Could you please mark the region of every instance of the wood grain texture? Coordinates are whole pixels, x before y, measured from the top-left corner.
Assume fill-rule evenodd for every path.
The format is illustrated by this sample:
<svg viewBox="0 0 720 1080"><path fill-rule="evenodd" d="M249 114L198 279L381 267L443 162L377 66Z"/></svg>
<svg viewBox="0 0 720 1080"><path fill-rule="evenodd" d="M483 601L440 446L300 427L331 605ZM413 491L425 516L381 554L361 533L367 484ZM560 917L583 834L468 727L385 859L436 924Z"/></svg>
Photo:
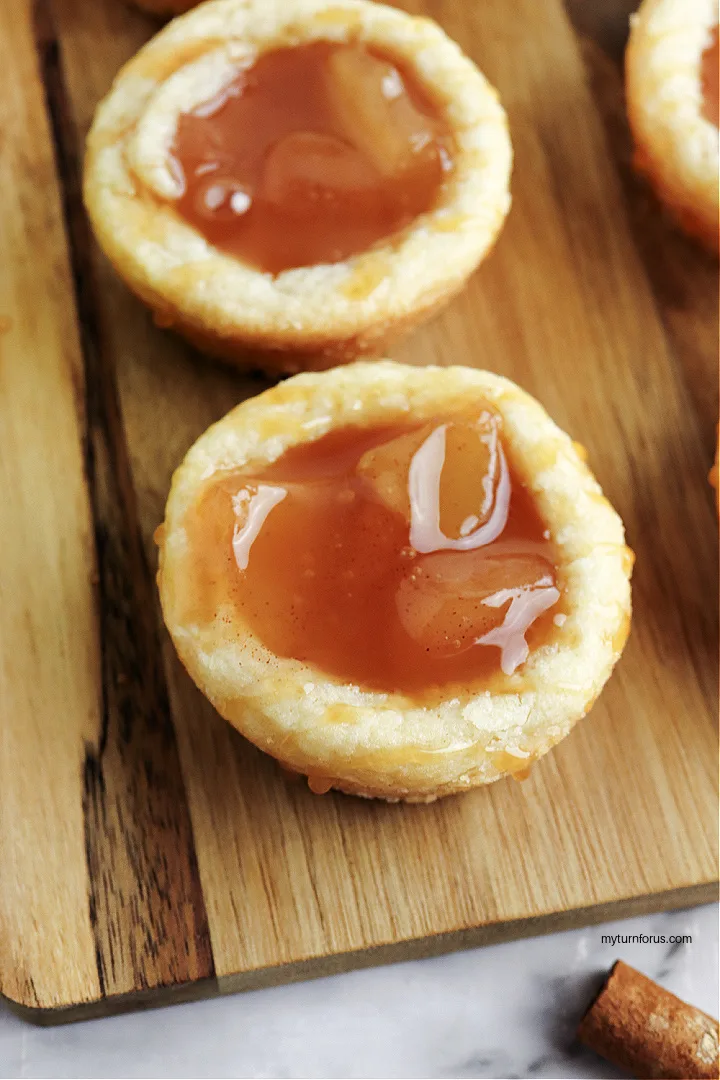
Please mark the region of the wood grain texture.
<svg viewBox="0 0 720 1080"><path fill-rule="evenodd" d="M29 0L12 13L9 86L35 122L10 129L14 152L45 169L42 194L29 173L17 169L6 182L19 200L31 196L55 217L44 239L16 235L0 303L39 287L38 251L51 250L63 272L47 276L42 357L31 385L13 365L13 397L0 403L0 469L12 467L14 503L1 507L24 573L0 576L12 602L0 606L0 642L16 636L18 615L43 595L55 614L40 638L53 660L38 679L30 629L12 651L15 667L0 685L2 711L13 718L0 748L0 831L0 990L29 1007L67 1007L40 1020L143 1003L178 994L226 991L659 908L711 897L717 873L716 709L717 699L716 523L707 482L717 408L716 267L671 230L631 173L617 53L618 19L581 25L580 40L558 0L407 0L397 6L436 17L496 83L508 109L516 154L513 210L496 250L451 308L396 351L409 363L466 363L506 373L536 395L560 424L589 447L592 466L625 520L637 558L634 631L623 662L589 718L520 785L510 781L429 807L389 807L333 795L320 798L282 778L275 766L224 723L191 685L162 632L151 580L153 529L162 519L170 475L193 440L237 401L264 388L261 379L218 368L157 327L92 246L78 199L78 159L92 112L119 67L153 31L154 23L114 0L42 0L35 23L53 123L72 257L68 257L29 21ZM37 509L23 500L28 489L52 493L71 568L53 561L33 530ZM67 980L60 947L51 963L42 944L60 931L63 947L81 958L74 981ZM47 724L39 697L46 682L50 703L63 688L63 725ZM48 898L28 924L19 900L29 886ZM25 397L31 387L43 403L53 393L54 407L38 422ZM83 619L66 619L74 580L80 581ZM62 821L46 829L50 792L63 806ZM57 456L52 479L36 467L43 454ZM86 414L89 469L85 478L80 451ZM99 617L95 617L90 583L98 565ZM16 357L39 343L18 338ZM42 447L29 452L13 428ZM26 298L13 309L30 324ZM46 726L58 744L45 756ZM81 363L74 305L83 329ZM64 437L68 455L51 448Z"/></svg>
<svg viewBox="0 0 720 1080"><path fill-rule="evenodd" d="M93 928L101 993L108 996L211 978L213 966L205 912L153 612L154 586L143 550L113 369L107 362L92 262L89 226L81 207L79 147L74 140L53 11L47 0L35 3L36 34L62 180L85 364L89 463L88 480L93 504L98 571L103 689L102 722L97 746L87 748L83 773L83 805L91 922Z"/></svg>
<svg viewBox="0 0 720 1080"><path fill-rule="evenodd" d="M599 4L590 4L585 0L567 0L567 7L581 36L581 45L591 90L603 123L622 187L633 237L643 262L676 359L684 369L688 390L699 414L700 430L708 459L714 451L718 409L718 363L708 361L716 357L719 330L717 259L684 235L664 211L651 188L632 168L633 147L626 120L623 78L623 54L631 13L637 7L635 0L606 0Z"/></svg>
<svg viewBox="0 0 720 1080"><path fill-rule="evenodd" d="M99 736L102 689L93 582L95 571L91 516L84 470L84 399L82 365L59 195L29 7L3 4L0 8L0 102L0 179L5 193L0 218L0 512L0 842L0 991L15 1001L40 1009L97 996L100 991L89 912L82 801L82 768L86 744L95 745Z"/></svg>

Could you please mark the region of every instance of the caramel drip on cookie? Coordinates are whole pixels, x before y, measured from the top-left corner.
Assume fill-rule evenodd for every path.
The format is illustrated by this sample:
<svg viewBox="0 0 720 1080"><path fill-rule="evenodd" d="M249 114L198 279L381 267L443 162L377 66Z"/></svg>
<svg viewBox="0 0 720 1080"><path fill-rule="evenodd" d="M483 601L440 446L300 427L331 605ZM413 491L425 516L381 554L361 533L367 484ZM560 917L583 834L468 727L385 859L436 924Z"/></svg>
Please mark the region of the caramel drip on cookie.
<svg viewBox="0 0 720 1080"><path fill-rule="evenodd" d="M702 54L701 65L701 77L703 97L703 116L717 127L720 119L720 74L719 51L718 26L716 25L712 32L711 42Z"/></svg>
<svg viewBox="0 0 720 1080"><path fill-rule="evenodd" d="M183 619L201 626L218 619L230 637L250 631L275 655L304 661L328 675L367 689L422 696L447 686L509 690L518 687L507 678L521 673L531 651L559 634L562 593L554 548L531 494L515 472L502 438L500 417L488 407L427 422L368 428L346 427L289 450L272 465L251 475L233 471L211 479L186 517L188 604Z"/></svg>
<svg viewBox="0 0 720 1080"><path fill-rule="evenodd" d="M242 71L217 98L180 117L173 152L178 174L183 177L184 193L176 205L181 215L214 246L260 270L274 274L293 268L341 261L399 233L419 216L433 208L452 165L453 144L448 127L413 74L393 60L363 46L316 43L265 53L251 69Z"/></svg>

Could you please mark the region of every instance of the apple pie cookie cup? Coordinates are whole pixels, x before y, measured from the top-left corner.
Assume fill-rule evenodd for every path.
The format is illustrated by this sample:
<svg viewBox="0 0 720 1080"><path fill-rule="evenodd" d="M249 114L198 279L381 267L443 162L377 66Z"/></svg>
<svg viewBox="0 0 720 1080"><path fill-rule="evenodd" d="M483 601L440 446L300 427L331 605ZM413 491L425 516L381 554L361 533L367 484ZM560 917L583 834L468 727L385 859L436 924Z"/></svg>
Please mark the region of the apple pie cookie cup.
<svg viewBox="0 0 720 1080"><path fill-rule="evenodd" d="M718 12L715 0L645 0L631 22L631 32L626 57L626 84L628 116L636 147L635 163L679 225L713 251L718 252L718 109L717 38Z"/></svg>
<svg viewBox="0 0 720 1080"><path fill-rule="evenodd" d="M256 745L290 769L308 776L313 790L335 789L363 796L420 803L524 772L566 735L596 700L622 651L630 627L632 554L626 546L623 527L570 438L557 428L537 402L504 377L461 367L415 369L386 360L300 375L237 407L200 437L174 475L164 523L159 530L159 587L165 621L186 670L222 716ZM315 664L273 654L259 639L234 605L221 602L210 618L190 617L193 547L189 540L188 517L209 483L229 470L262 470L289 450L349 425L381 425L433 419L476 404L489 404L500 415L511 464L536 503L558 555L564 614L556 618L551 637L532 651L520 670L496 680L444 687L431 701L407 692L377 692L328 674ZM296 544L290 539L288 551L296 557Z"/></svg>
<svg viewBox="0 0 720 1080"><path fill-rule="evenodd" d="M242 366L251 363L279 372L323 368L364 355L382 355L383 345L432 313L458 292L492 245L508 212L511 150L505 114L494 91L476 67L435 23L367 0L212 0L165 27L121 70L107 98L99 105L88 139L83 194L99 244L132 290L152 308L160 325L175 328L206 351ZM377 49L412 73L452 136L454 159L433 207L386 240L339 262L297 267L276 274L263 272L213 245L178 213L179 184L173 146L181 117L199 111L238 75L273 50L296 48L319 42Z"/></svg>

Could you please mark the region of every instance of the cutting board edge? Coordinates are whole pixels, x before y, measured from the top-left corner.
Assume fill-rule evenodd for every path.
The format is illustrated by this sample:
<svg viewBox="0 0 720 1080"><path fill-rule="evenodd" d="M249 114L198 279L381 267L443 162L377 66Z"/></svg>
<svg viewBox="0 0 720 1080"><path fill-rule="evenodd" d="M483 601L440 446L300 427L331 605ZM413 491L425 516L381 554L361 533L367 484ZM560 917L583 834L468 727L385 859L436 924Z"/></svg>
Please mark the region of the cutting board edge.
<svg viewBox="0 0 720 1080"><path fill-rule="evenodd" d="M42 1007L25 1004L0 993L0 998L14 1014L37 1026L52 1026L273 987L406 961L430 958L468 949L590 926L635 916L680 909L718 900L720 881L713 880L656 893L611 900L594 905L476 926L349 951L310 958L171 986L152 988L55 1007Z"/></svg>

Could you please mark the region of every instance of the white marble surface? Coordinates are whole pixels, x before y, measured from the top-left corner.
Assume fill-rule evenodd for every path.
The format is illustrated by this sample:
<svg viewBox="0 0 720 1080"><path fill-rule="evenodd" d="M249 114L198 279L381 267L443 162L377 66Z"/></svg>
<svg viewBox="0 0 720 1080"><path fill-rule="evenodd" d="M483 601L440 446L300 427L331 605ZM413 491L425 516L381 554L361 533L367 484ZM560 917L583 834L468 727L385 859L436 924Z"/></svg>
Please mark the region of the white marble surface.
<svg viewBox="0 0 720 1080"><path fill-rule="evenodd" d="M640 918L290 986L56 1028L36 1028L14 1016L0 1003L0 1078L278 1078L496 1078L613 1078L621 1075L608 1064L573 1044L573 1029L606 971L620 957L685 999L717 1016L718 1006L718 909L714 904L695 909ZM692 944L602 944L601 934L692 935Z"/></svg>

